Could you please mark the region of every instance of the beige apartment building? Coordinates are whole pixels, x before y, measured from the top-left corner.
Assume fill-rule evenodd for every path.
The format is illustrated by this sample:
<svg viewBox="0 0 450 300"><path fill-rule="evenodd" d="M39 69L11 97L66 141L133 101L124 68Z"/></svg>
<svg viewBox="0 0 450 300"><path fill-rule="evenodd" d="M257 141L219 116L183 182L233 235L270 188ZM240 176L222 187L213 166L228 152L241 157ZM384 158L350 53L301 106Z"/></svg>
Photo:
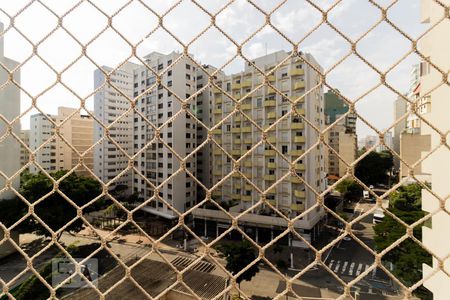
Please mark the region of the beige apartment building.
<svg viewBox="0 0 450 300"><path fill-rule="evenodd" d="M223 149L213 144L211 151L212 184L216 184L238 167L233 162L251 150L247 156L240 161L239 168L243 176L236 172L215 189L212 196L216 201L229 208L230 213L236 214L249 208L261 199L261 195L255 187L266 192L265 199L288 217L295 217L316 203L315 191L320 193L326 186L325 152L322 146L314 146L319 137L313 126L322 130L325 125L323 90L319 83L319 76L305 61L320 69L318 64L310 54L301 53L288 59L267 78L282 94L265 85L258 88L264 81L263 76L252 66L246 65L244 71L231 75L217 74L216 84L221 88L207 89L199 99L203 104L207 103L210 107L210 124L213 125L225 120L221 127L213 131L213 138ZM241 217L240 221L258 238L258 231L270 230L273 237L273 231L287 225L266 205L262 204L251 212ZM317 225L324 215L322 208L317 208L296 222L294 227L309 240L317 234ZM223 228L229 228L229 219L223 212L213 209L198 209L193 212L196 219L214 221L217 225L217 234ZM267 72L287 58L289 53L280 51L252 60L258 67ZM301 156L292 170L308 184L306 184L296 176L288 176L273 188L274 183L290 171L289 161L293 161ZM230 114L236 105L223 91L242 101L240 106L244 114L238 113ZM263 141L260 145L251 149L263 139L261 129L266 129L283 117L277 125L271 128L265 136L267 143ZM298 115L290 114L286 117L292 106L288 100L301 100L295 105ZM304 118L311 122L311 126L305 122ZM292 241L301 246L301 241ZM304 91L311 91L308 95Z"/></svg>
<svg viewBox="0 0 450 300"><path fill-rule="evenodd" d="M448 231L450 227L450 217L445 211L441 210L432 216L432 223L430 227L423 226L422 243L437 256L444 260L442 266L446 272L440 271L424 282L424 286L433 292L433 300L441 300L448 299L450 292L450 262L448 258L450 246L450 241ZM447 133L447 145L449 140L450 124L449 118L450 104L450 88L447 84L443 84L436 88L442 81L442 74L424 61L421 66L420 91L420 98L428 107L424 117L443 133ZM421 52L448 75L450 68L450 40L444 38L450 33L450 22L447 20L437 25L421 39L419 44ZM442 146L429 157L423 161L422 166L423 170L431 175L431 184L433 192L442 199L447 199L444 204L447 210L450 210L450 203L447 198L450 194L449 176L450 156L450 149ZM445 9L432 0L423 0L421 10L421 21L432 26L442 19ZM424 211L432 213L439 209L441 204L436 198L427 191L423 190L422 207ZM438 147L441 143L441 136L434 130L422 122L421 127L421 134L431 135L431 149ZM423 273L424 279L440 265L434 256L432 265L423 265ZM450 6L450 0L442 0L444 5Z"/></svg>
<svg viewBox="0 0 450 300"><path fill-rule="evenodd" d="M81 175L90 176L89 170L93 170L93 150L86 152L93 144L93 119L87 115L81 115L75 108L59 107L57 115L45 115L41 113L30 116L30 123L29 144L32 151L37 150L35 160L45 171L69 170L75 167L77 173ZM62 124L59 128L61 135L66 141L55 135L55 124ZM33 163L30 167L30 172L35 173L41 170ZM75 151L68 145L70 144L77 151ZM83 162L84 166L78 165Z"/></svg>

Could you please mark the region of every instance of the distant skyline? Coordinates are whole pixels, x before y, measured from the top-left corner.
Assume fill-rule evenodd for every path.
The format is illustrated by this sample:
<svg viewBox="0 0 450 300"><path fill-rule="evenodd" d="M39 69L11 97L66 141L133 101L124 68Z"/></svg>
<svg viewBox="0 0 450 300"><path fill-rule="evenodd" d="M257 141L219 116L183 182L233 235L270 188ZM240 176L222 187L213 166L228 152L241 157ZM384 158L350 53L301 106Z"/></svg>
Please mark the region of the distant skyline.
<svg viewBox="0 0 450 300"><path fill-rule="evenodd" d="M357 51L377 67L385 71L411 49L411 44L384 21L358 43ZM379 82L379 76L353 54L327 75L327 82L339 90L346 97L354 100ZM329 14L329 21L354 41L381 18L380 11L367 1L343 0ZM321 21L322 15L305 1L288 1L272 14L271 20L274 26L295 42L300 40ZM236 0L217 17L217 25L240 44L265 23L265 16L244 0ZM327 25L323 24L300 44L300 50L311 53L326 71L350 51L350 45ZM191 40L210 24L210 18L191 2L182 0L180 5L164 18L164 25L185 43ZM200 63L222 67L236 52L236 47L214 27L201 36L188 48ZM113 26L134 44L142 40L158 23L158 19L139 3L135 1L113 18ZM356 104L357 112L380 130L389 127L393 120L393 101L398 97L385 87L380 87ZM60 72L81 55L81 48L63 29L59 29L38 47L38 53ZM84 44L107 26L107 18L85 2L63 18L63 25ZM87 48L87 54L100 65L117 66L131 54L131 48L113 30L109 29ZM35 44L57 26L57 19L40 4L35 2L15 19L15 26ZM398 1L389 11L388 18L413 38L417 37L427 28L419 22L420 0ZM250 59L279 50L292 50L292 46L270 27L266 26L243 46L242 53ZM56 80L56 76L38 57L34 56L21 69L23 87L34 96L38 95ZM96 67L84 57L62 74L62 81L82 97L86 97L93 92L93 72ZM59 84L38 98L37 105L47 113L55 113L58 106L79 107L79 99ZM182 51L182 47L167 33L159 29L137 48L138 55L142 57L152 51L167 53L174 51ZM5 55L22 63L32 54L32 46L12 28L5 35ZM411 54L390 72L386 80L403 94L408 90L412 65L419 61L417 54ZM117 0L105 2L96 0L94 3L110 14L128 1ZM47 3L60 16L78 1L63 0L56 2ZM13 15L29 1L23 0L3 2L1 7L9 14ZM160 13L177 1L142 1ZM230 1L198 1L213 13ZM243 68L244 59L236 59L224 68L225 73L233 73ZM284 1L255 1L262 9L269 11ZM375 133L358 120L357 133L361 137ZM22 112L31 106L31 100L22 92ZM34 109L20 120L24 129L28 128L30 114L38 112ZM336 1L322 0L313 2L325 9ZM0 21L8 27L10 19L0 12ZM88 109L93 109L93 101L91 96L87 102ZM376 1L384 6L392 1Z"/></svg>

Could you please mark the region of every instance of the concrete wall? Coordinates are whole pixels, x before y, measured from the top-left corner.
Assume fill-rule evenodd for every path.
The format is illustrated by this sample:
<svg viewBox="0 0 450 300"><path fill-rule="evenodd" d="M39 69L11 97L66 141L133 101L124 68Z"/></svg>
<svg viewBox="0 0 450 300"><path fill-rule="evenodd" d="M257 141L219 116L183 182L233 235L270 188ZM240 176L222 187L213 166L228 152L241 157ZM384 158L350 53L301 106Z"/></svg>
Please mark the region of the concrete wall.
<svg viewBox="0 0 450 300"><path fill-rule="evenodd" d="M402 159L410 166L417 162L421 158L422 152L431 150L430 149L431 138L430 135L413 134L407 133L402 133L400 139L400 154ZM409 168L402 162L400 162L400 178L409 176ZM418 164L414 169L414 175L423 175L422 164Z"/></svg>

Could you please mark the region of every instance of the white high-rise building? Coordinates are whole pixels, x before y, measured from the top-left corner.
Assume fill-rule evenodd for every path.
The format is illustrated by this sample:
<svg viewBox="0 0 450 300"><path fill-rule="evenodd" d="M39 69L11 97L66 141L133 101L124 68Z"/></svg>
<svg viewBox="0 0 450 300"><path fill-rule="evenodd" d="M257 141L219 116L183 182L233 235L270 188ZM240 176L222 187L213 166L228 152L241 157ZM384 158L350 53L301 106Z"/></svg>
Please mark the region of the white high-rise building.
<svg viewBox="0 0 450 300"><path fill-rule="evenodd" d="M267 133L266 139L291 162L311 148L313 148L297 162L293 171L306 181L310 188L295 176L289 176L281 182L275 188L269 189L279 178L290 172L289 164L285 159L266 143L262 143L240 162L240 170L247 179L263 190L268 190L266 200L287 216L294 217L316 204L316 195L312 189L321 192L326 188L325 152L322 146L313 146L318 140L318 133L303 120L302 116L319 129L325 128L324 99L322 87L316 88L320 81L318 73L304 61L322 70L311 54L300 54L288 59L267 79L285 95L280 95L273 89L266 86L257 88L265 79L254 67L246 65L244 71L228 76L218 73L216 83L224 91L243 101L239 106L250 119L237 112L228 118L235 106L234 102L217 88L213 88L211 94L208 89L199 99L202 104L210 102L212 115L210 119L211 126L225 119L220 129L213 130L213 137L225 150L227 155L217 146L212 146L212 183L216 184L229 174L237 167L229 156L236 160L242 156L256 144L262 140L262 132L250 120L265 129L288 113L293 108L288 99L300 101L295 105L298 115L289 115ZM230 213L236 214L250 207L260 200L261 196L253 186L239 174L235 173L218 187L213 194L213 199L229 208ZM266 205L262 205L239 219L241 224L261 230L280 230L283 222ZM308 240L316 234L318 223L324 215L322 208L317 208L295 223L294 227ZM202 221L207 219L217 222L218 228L229 226L229 218L222 212L211 207L194 211L195 217ZM290 53L279 51L253 60L254 64L267 72L285 60ZM308 95L305 91L311 91Z"/></svg>
<svg viewBox="0 0 450 300"><path fill-rule="evenodd" d="M423 116L447 137L447 146L449 142L450 122L449 118L450 104L450 87L446 84L441 84L444 76L428 63L424 61L421 65L420 92L420 104L417 109L427 110ZM450 294L450 259L448 259L450 244L449 232L450 222L449 214L442 210L432 216L432 223L429 227L423 226L422 243L437 256L444 260L442 265L446 272L440 271L424 282L424 286L433 292L433 300L441 300L448 299ZM422 23L428 23L432 26L439 22L436 26L421 39L419 44L421 52L443 71L447 79L450 68L450 42L448 38L450 27L448 20L440 21L447 11L437 3L431 0L424 0L421 7L422 11L421 19ZM422 166L423 170L431 175L431 187L434 193L442 199L447 199L444 203L446 210L450 211L450 202L448 198L450 194L449 176L448 175L450 163L450 150L441 144L443 137L423 122L421 126L421 134L431 134L431 149L439 148L433 154L423 161ZM432 213L442 206L435 196L424 190L422 197L422 207L424 211ZM439 263L434 256L432 266L423 265L423 277L425 278L431 273L433 268L439 268ZM448 7L450 6L450 0L443 0L442 3Z"/></svg>
<svg viewBox="0 0 450 300"><path fill-rule="evenodd" d="M7 176L11 176L17 172L20 168L20 144L15 138L10 135L0 142L0 170ZM20 115L20 90L11 82L0 89L0 114L9 121ZM16 61L4 56L4 40L2 35L0 38L0 62L10 70L13 70L18 64ZM5 83L9 81L9 75L3 67L0 67L0 82ZM10 190L5 190L0 195L0 199L10 199L16 195ZM19 138L20 134L20 122L16 121L12 126L12 130ZM6 133L8 128L4 121L0 121L0 131L2 135ZM18 175L11 183L11 186L18 190L20 180ZM16 70L14 73L14 81L18 84L20 84L20 70ZM4 188L6 183L4 177L0 175L0 189ZM0 23L0 32L3 32L3 24Z"/></svg>
<svg viewBox="0 0 450 300"><path fill-rule="evenodd" d="M9 177L15 174L20 168L20 144L13 136L9 135L0 142L0 169L5 175ZM20 114L20 91L16 86L10 82L0 89L0 114L10 122ZM15 197L14 193L9 187L19 190L20 181L20 177L16 176L11 182L7 183L4 177L0 175L0 191L4 190L0 194L0 201L8 200ZM0 63L12 71L19 63L4 56L4 40L3 35L0 38ZM0 245L0 258L10 254L17 250L7 241ZM9 79L9 73L2 67L0 67L0 82L7 83ZM12 126L12 131L20 138L20 122L16 121ZM4 121L0 121L0 130L2 136L7 132L8 128ZM20 70L15 70L13 77L14 81L20 85ZM18 244L19 242L18 233L11 231L11 238ZM0 32L3 32L4 25L0 22ZM0 241L5 234L0 229ZM8 189L3 190L5 187Z"/></svg>
<svg viewBox="0 0 450 300"><path fill-rule="evenodd" d="M101 124L94 120L94 141L103 140L94 148L94 172L104 183L108 183L128 167L129 162L126 155L132 155L133 149L133 111L126 113L130 108L133 97L133 70L139 66L128 62L116 70L106 66L102 67L103 71L97 69L94 73L94 83L95 89L101 87L94 96L94 116L103 123ZM120 185L131 187L132 177L131 172L127 172L122 176L110 183L110 188ZM110 126L107 132L103 126Z"/></svg>
<svg viewBox="0 0 450 300"><path fill-rule="evenodd" d="M156 76L145 65L134 69L134 95L137 99L136 108L144 117L135 112L134 117L134 153L145 148L135 161L136 168L140 170L140 174L133 174L133 190L142 198L146 200L154 195L154 189L146 182L145 177L154 185L158 186L169 177L173 176L159 189L159 195L143 210L169 219L176 218L177 214L164 203L163 199L178 211L183 212L197 202L197 186L193 178L184 171L172 176L179 170L181 166L179 156L183 158L190 155L185 164L186 169L190 171L193 176L197 175L196 171L197 153L190 154L197 146L197 122L188 114L183 111L181 102L175 95L183 101L195 93L197 86L197 67L192 61L184 57L178 58L183 55L175 52L165 55L154 51L145 57L146 64L159 73L166 70L160 79L163 85L155 86ZM159 127L166 124L159 132L159 136L167 145L160 141L147 145L155 136L155 127ZM192 113L197 114L196 98L192 98L187 106ZM171 117L178 115L172 122L166 123ZM164 88L164 84L168 89ZM175 61L174 65L170 66Z"/></svg>

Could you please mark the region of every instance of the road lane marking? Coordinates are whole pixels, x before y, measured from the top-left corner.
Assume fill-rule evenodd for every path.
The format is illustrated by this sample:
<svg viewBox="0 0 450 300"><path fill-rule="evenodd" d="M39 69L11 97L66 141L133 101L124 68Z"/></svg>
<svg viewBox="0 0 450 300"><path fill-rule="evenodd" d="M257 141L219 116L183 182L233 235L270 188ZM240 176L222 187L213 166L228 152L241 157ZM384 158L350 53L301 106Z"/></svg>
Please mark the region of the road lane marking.
<svg viewBox="0 0 450 300"><path fill-rule="evenodd" d="M346 270L348 263L348 261L345 261L342 270L341 268L341 273L344 273Z"/></svg>
<svg viewBox="0 0 450 300"><path fill-rule="evenodd" d="M363 265L360 263L359 262L357 270L355 275L358 276L360 275Z"/></svg>
<svg viewBox="0 0 450 300"><path fill-rule="evenodd" d="M340 265L340 261L341 263L340 259L337 263L335 268L334 271L336 274L338 272Z"/></svg>
<svg viewBox="0 0 450 300"><path fill-rule="evenodd" d="M353 273L354 268L355 264L356 263L352 262L349 269L349 275L351 276Z"/></svg>
<svg viewBox="0 0 450 300"><path fill-rule="evenodd" d="M375 267L372 272L372 277L373 279L376 275L377 267Z"/></svg>
<svg viewBox="0 0 450 300"><path fill-rule="evenodd" d="M331 260L330 264L328 265L331 270L334 263L334 260Z"/></svg>
<svg viewBox="0 0 450 300"><path fill-rule="evenodd" d="M366 271L370 266L366 264L365 267L364 271Z"/></svg>

